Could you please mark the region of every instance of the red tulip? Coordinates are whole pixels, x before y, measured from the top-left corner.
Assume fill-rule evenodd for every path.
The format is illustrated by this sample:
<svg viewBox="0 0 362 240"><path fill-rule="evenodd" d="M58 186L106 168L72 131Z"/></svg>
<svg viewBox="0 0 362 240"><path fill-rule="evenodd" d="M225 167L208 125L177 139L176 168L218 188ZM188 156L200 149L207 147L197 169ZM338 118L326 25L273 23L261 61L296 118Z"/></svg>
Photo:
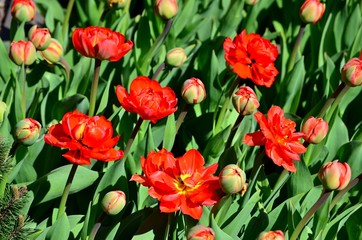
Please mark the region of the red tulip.
<svg viewBox="0 0 362 240"><path fill-rule="evenodd" d="M213 175L217 168L217 163L208 167L204 167L204 160L201 154L196 150L192 149L185 153L182 157L174 158L172 154L163 148L160 152L151 151L147 158L141 157L141 165L145 176L141 176L136 174L132 176L131 180L138 182L149 188L148 192L150 196L159 200L161 212L169 213L181 210L182 213L190 216L196 219L200 219L202 212L202 206L210 206L216 203L219 198L216 192L220 187L218 177Z"/></svg>
<svg viewBox="0 0 362 240"><path fill-rule="evenodd" d="M251 88L247 86L241 86L237 92L232 96L232 102L234 106L234 107L239 114L246 115L251 115L260 105L260 104L256 95L252 88Z"/></svg>
<svg viewBox="0 0 362 240"><path fill-rule="evenodd" d="M139 114L142 119L146 120L150 120L154 123L163 118L171 114L177 110L176 103L177 105L177 100L176 96L174 92L171 88L167 87L163 87L155 80L151 80L147 77L141 76L133 80L130 86L130 93L128 94L125 88L119 85L117 86L116 91L117 97L119 101L122 106L126 111Z"/></svg>
<svg viewBox="0 0 362 240"><path fill-rule="evenodd" d="M352 87L361 86L362 84L362 59L360 56L360 59L356 58L353 58L348 61L343 67L341 71L342 75L342 80L348 85Z"/></svg>
<svg viewBox="0 0 362 240"><path fill-rule="evenodd" d="M110 161L117 160L123 157L123 151L117 150L113 148L119 140L119 136L113 138L113 130L111 122L102 116L98 116L90 117L76 110L73 112L69 112L64 115L61 123L51 126L48 133L44 137L45 142L51 145L62 148L67 148L70 150L63 155L66 159L75 164L90 164L90 158L106 162Z"/></svg>
<svg viewBox="0 0 362 240"><path fill-rule="evenodd" d="M233 70L240 78L247 79L251 79L256 85L270 87L273 83L278 72L274 65L278 55L277 47L268 40L257 34L252 33L248 34L244 30L232 40L231 38L226 38L223 45L225 52L225 58L227 62L231 66Z"/></svg>
<svg viewBox="0 0 362 240"><path fill-rule="evenodd" d="M342 163L337 160L332 161L334 162L328 162L323 164L318 173L318 177L322 183L325 188L329 190L341 190L343 189L349 184L351 177L352 174L350 166L345 162Z"/></svg>
<svg viewBox="0 0 362 240"><path fill-rule="evenodd" d="M131 50L133 46L133 42L129 40L125 43L125 37L121 33L115 32L107 28L99 27L95 26L91 26L84 29L80 28L77 28L72 35L72 39L74 47L79 53L87 57L94 58L101 60L107 60L113 62L119 61L123 56Z"/></svg>
<svg viewBox="0 0 362 240"><path fill-rule="evenodd" d="M283 110L279 106L274 106L268 111L267 118L260 112L256 112L254 116L260 125L261 131L253 132L255 133L246 134L243 141L250 146L261 145L265 145L265 148L267 156L272 159L275 164L279 166L283 166L288 171L294 172L297 170L292 160L300 160L299 154L305 153L306 149L300 142L299 139L305 135L300 132L295 132L296 123L294 121L285 118Z"/></svg>

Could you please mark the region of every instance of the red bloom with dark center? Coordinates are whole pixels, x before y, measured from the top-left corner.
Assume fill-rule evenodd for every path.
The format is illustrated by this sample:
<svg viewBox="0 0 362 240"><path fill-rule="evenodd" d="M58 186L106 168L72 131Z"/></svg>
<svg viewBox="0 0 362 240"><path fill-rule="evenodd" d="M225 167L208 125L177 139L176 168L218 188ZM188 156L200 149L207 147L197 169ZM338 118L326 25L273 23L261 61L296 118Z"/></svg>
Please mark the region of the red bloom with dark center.
<svg viewBox="0 0 362 240"><path fill-rule="evenodd" d="M160 201L160 211L168 213L180 210L185 214L190 216L196 219L200 219L202 212L202 206L209 206L215 204L219 199L216 191L220 188L218 176L213 176L217 168L217 163L208 167L204 167L204 160L201 154L196 150L192 149L185 153L182 157L174 158L172 154L164 149L158 152L150 152L147 158L141 157L141 165L145 176L141 176L136 174L132 176L131 180L136 181L149 188L148 192L151 197L156 198Z"/></svg>
<svg viewBox="0 0 362 240"><path fill-rule="evenodd" d="M51 126L48 133L44 137L45 142L51 145L62 148L67 148L70 150L63 155L66 159L75 164L81 165L82 164L90 164L90 158L91 158L106 162L110 161L117 160L123 157L123 151L117 150L113 148L119 140L119 136L113 138L113 130L111 122L102 116L98 116L90 117L76 110L73 112L69 112L64 115L61 123Z"/></svg>
<svg viewBox="0 0 362 240"><path fill-rule="evenodd" d="M108 28L93 26L91 26L84 29L78 27L74 32L72 36L72 41L75 49L81 54L87 57L94 58L101 60L107 60L113 62L119 61L123 56L131 50L133 46L133 42L129 40L125 43L125 38L122 34L118 32L114 32Z"/></svg>
<svg viewBox="0 0 362 240"><path fill-rule="evenodd" d="M279 72L274 65L278 55L278 51L276 46L270 43L271 42L257 34L252 33L248 34L244 30L232 40L231 38L226 38L223 45L225 52L225 58L228 64L230 64L234 71L240 78L247 79L251 79L256 85L270 87L275 80L275 78Z"/></svg>
<svg viewBox="0 0 362 240"><path fill-rule="evenodd" d="M306 149L300 142L299 139L305 135L300 132L295 132L296 123L294 121L285 118L283 110L279 106L274 106L268 111L267 118L260 112L255 113L254 117L255 117L260 126L261 131L256 132L245 135L243 142L250 146L261 145L265 145L265 148L267 156L272 159L275 164L279 166L283 166L287 171L295 172L296 170L293 160L300 160L299 154L305 153Z"/></svg>
<svg viewBox="0 0 362 240"><path fill-rule="evenodd" d="M147 77L141 76L133 80L130 86L130 94L128 94L125 88L119 85L116 87L116 91L117 97L119 101L122 106L126 111L139 114L143 120L150 120L154 123L163 118L173 113L177 110L176 103L177 105L177 99L175 94L173 90L169 87L163 87L155 80L151 80Z"/></svg>

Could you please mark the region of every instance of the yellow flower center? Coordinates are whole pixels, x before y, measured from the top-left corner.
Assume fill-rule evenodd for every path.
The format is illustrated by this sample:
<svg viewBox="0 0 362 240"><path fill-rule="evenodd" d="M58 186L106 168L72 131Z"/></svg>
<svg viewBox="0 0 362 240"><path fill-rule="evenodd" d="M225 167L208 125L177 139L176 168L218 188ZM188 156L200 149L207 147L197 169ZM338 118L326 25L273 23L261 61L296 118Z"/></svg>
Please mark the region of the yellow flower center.
<svg viewBox="0 0 362 240"><path fill-rule="evenodd" d="M185 195L188 193L193 191L199 187L201 183L199 182L198 182L195 184L191 184L191 182L187 180L187 179L192 176L189 174L180 174L182 175L178 176L174 183L176 188L179 193L179 194L183 194ZM185 181L186 179L186 183Z"/></svg>

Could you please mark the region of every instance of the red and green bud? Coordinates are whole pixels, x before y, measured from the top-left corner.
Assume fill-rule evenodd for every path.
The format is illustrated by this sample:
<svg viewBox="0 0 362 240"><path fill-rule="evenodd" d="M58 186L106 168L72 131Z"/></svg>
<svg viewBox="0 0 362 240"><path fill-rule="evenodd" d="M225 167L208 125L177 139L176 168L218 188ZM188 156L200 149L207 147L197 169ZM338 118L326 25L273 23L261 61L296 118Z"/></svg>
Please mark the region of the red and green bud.
<svg viewBox="0 0 362 240"><path fill-rule="evenodd" d="M303 136L304 140L310 143L315 144L320 143L326 136L328 132L328 123L321 118L316 118L312 116L306 120L302 127L302 131L305 135Z"/></svg>
<svg viewBox="0 0 362 240"><path fill-rule="evenodd" d="M315 24L322 18L325 11L325 4L322 3L318 0L306 0L300 9L300 16L303 22L307 23L311 23Z"/></svg>
<svg viewBox="0 0 362 240"><path fill-rule="evenodd" d="M38 139L40 135L41 128L41 124L37 121L31 118L25 118L17 123L15 127L15 138L20 142L25 145L29 146L35 143Z"/></svg>
<svg viewBox="0 0 362 240"><path fill-rule="evenodd" d="M258 238L256 239L259 240L283 240L285 239L284 234L282 231L278 230L275 231L263 232L259 234Z"/></svg>
<svg viewBox="0 0 362 240"><path fill-rule="evenodd" d="M112 7L117 7L121 8L125 7L125 6L127 2L127 0L107 0L109 6Z"/></svg>
<svg viewBox="0 0 362 240"><path fill-rule="evenodd" d="M21 22L28 22L34 19L36 12L36 8L34 2L31 0L14 0L12 5L11 8L11 15L16 19Z"/></svg>
<svg viewBox="0 0 362 240"><path fill-rule="evenodd" d="M186 54L183 48L174 48L169 51L166 56L166 63L168 66L175 67L180 67L183 65L187 58Z"/></svg>
<svg viewBox="0 0 362 240"><path fill-rule="evenodd" d="M357 58L352 58L344 65L341 71L342 75L342 80L348 85L352 87L359 86L361 86L362 84L362 60Z"/></svg>
<svg viewBox="0 0 362 240"><path fill-rule="evenodd" d="M239 114L245 115L249 115L253 113L260 105L260 104L256 95L254 91L249 87L245 86L241 86L237 92L232 96L232 100L234 107Z"/></svg>
<svg viewBox="0 0 362 240"><path fill-rule="evenodd" d="M41 50L41 51L46 49L49 45L51 41L51 36L48 28L39 28L35 25L29 30L28 35L29 40L33 43L36 48L36 49Z"/></svg>
<svg viewBox="0 0 362 240"><path fill-rule="evenodd" d="M14 63L18 65L23 65L21 64L30 65L36 60L36 51L35 47L32 42L28 41L20 40L20 41L11 43L10 48L9 56Z"/></svg>
<svg viewBox="0 0 362 240"><path fill-rule="evenodd" d="M59 42L56 39L52 38L49 45L45 50L40 52L41 56L50 64L53 64L59 62L59 61L62 56L63 52L63 48Z"/></svg>
<svg viewBox="0 0 362 240"><path fill-rule="evenodd" d="M219 179L221 186L222 190L227 194L241 193L246 186L245 187L246 181L246 176L244 171L238 166L234 164L229 164L222 169L219 175Z"/></svg>
<svg viewBox="0 0 362 240"><path fill-rule="evenodd" d="M214 240L215 238L215 234L212 228L201 225L196 225L190 229L187 236L187 240Z"/></svg>
<svg viewBox="0 0 362 240"><path fill-rule="evenodd" d="M190 78L183 83L182 90L181 94L183 99L189 104L196 104L202 102L206 97L206 92L205 87L201 80L197 78Z"/></svg>
<svg viewBox="0 0 362 240"><path fill-rule="evenodd" d="M178 5L176 1L177 0L156 0L155 7L154 6L156 14L158 15L165 20L168 20L172 18L177 14L178 10Z"/></svg>
<svg viewBox="0 0 362 240"><path fill-rule="evenodd" d="M245 3L249 5L254 5L258 3L260 1L258 0L245 0Z"/></svg>
<svg viewBox="0 0 362 240"><path fill-rule="evenodd" d="M116 191L111 191L106 194L103 198L101 203L103 211L107 214L110 215L116 215L122 211L126 204L126 196L124 192L118 190Z"/></svg>
<svg viewBox="0 0 362 240"><path fill-rule="evenodd" d="M318 173L318 177L322 183L325 189L330 190L341 190L345 188L349 183L351 178L351 171L350 167L346 162L342 163L337 160L323 164Z"/></svg>

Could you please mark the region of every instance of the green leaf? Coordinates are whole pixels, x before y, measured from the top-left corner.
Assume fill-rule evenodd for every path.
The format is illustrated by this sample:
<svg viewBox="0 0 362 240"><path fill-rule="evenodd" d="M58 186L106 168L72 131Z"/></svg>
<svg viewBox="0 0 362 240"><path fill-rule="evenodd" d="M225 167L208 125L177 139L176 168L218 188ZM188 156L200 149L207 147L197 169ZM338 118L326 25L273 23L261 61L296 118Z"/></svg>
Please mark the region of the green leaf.
<svg viewBox="0 0 362 240"><path fill-rule="evenodd" d="M313 188L314 184L313 183L313 179L310 172L303 159L303 158L299 161L295 161L294 163L296 166L297 170L296 172L291 174L291 177L289 182L288 183L288 196L291 197L301 193L304 193L309 191ZM303 184L299 183L303 182Z"/></svg>
<svg viewBox="0 0 362 240"><path fill-rule="evenodd" d="M110 88L112 81L108 79L107 84L103 92L103 95L102 95L96 115L100 115L104 112L106 107L107 107L109 99L109 94ZM109 78L109 79L113 79L115 72L115 70L113 70L110 75Z"/></svg>
<svg viewBox="0 0 362 240"><path fill-rule="evenodd" d="M323 205L319 207L319 208L313 216L313 226L312 230L314 233L314 237L316 237L320 231L323 231L328 222L330 213L330 204L333 196L331 194Z"/></svg>
<svg viewBox="0 0 362 240"><path fill-rule="evenodd" d="M221 229L216 222L212 214L211 217L211 226L215 234L215 240L235 240L238 238L233 238Z"/></svg>
<svg viewBox="0 0 362 240"><path fill-rule="evenodd" d="M352 174L351 179L353 179L359 175L360 173L361 175L362 167L362 161L356 160L361 158L362 154L362 141L358 140L354 140L343 145L339 148L337 154L336 153L335 159L339 159L340 162L347 162L352 170Z"/></svg>
<svg viewBox="0 0 362 240"><path fill-rule="evenodd" d="M224 129L213 137L211 138L206 147L203 153L203 155L207 163L210 164L214 163L218 161L218 159L223 152L225 147L225 144L229 135L232 126L228 126L228 127Z"/></svg>
<svg viewBox="0 0 362 240"><path fill-rule="evenodd" d="M8 82L10 78L12 66L12 63L8 56L8 52L5 47L4 43L0 37L0 56L1 60L0 69L0 75L4 82ZM2 91L4 90L3 88Z"/></svg>
<svg viewBox="0 0 362 240"><path fill-rule="evenodd" d="M67 215L65 214L63 214L52 226L49 230L46 236L46 239L49 240L68 240L70 233L70 226Z"/></svg>
<svg viewBox="0 0 362 240"><path fill-rule="evenodd" d="M344 29L344 33L342 34L344 43L345 44L345 48L349 49L351 46L358 32L361 28L362 22L362 15L360 7L358 3L357 6L354 7L352 13L349 13L349 18L346 24Z"/></svg>
<svg viewBox="0 0 362 240"><path fill-rule="evenodd" d="M35 199L33 204L37 205L41 203L46 202L59 197L62 195L66 182L68 176L72 165L67 165L56 169L52 171L48 174L40 178L36 181L28 185L28 189L34 192ZM71 186L70 193L71 194L78 192L84 189L93 184L98 177L98 173L79 165L76 172Z"/></svg>
<svg viewBox="0 0 362 240"><path fill-rule="evenodd" d="M176 124L174 114L170 114L167 119L166 126L164 134L163 143L163 148L167 149L170 152L174 144L176 133Z"/></svg>

